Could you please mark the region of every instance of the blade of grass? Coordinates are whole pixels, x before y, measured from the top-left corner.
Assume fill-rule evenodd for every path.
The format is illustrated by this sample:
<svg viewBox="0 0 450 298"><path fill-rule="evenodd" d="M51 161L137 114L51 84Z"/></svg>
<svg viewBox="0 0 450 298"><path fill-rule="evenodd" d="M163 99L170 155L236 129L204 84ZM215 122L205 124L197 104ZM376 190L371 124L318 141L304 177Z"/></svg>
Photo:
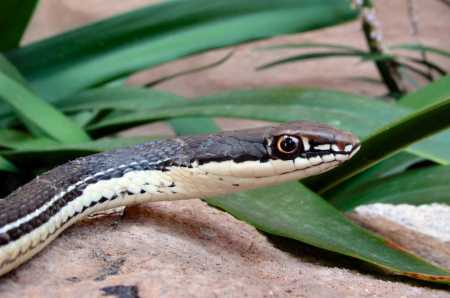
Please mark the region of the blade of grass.
<svg viewBox="0 0 450 298"><path fill-rule="evenodd" d="M31 136L23 132L15 130L9 129L0 129L0 147L3 147L14 148L18 143L31 139Z"/></svg>
<svg viewBox="0 0 450 298"><path fill-rule="evenodd" d="M412 93L410 93L403 97L398 101L398 104L411 108L418 109L430 104L441 101L442 99L450 97L450 75L447 75L432 83L427 85L427 86Z"/></svg>
<svg viewBox="0 0 450 298"><path fill-rule="evenodd" d="M16 148L16 150L8 150L0 151L1 155L7 158L16 164L24 168L32 166L32 168L37 168L40 166L51 167L68 161L75 158L104 151L118 149L142 143L159 138L154 136L150 136L146 137L109 138L98 139L99 140L75 144L64 144L48 142L46 139L32 139L34 141L22 143L21 146Z"/></svg>
<svg viewBox="0 0 450 298"><path fill-rule="evenodd" d="M218 60L211 63L210 64L201 66L183 71L178 72L173 74L162 77L152 81L145 84L145 87L153 87L164 82L180 77L186 75L192 74L206 70L210 69L211 68L216 67L224 63L229 60L232 56L233 54L233 50L226 55Z"/></svg>
<svg viewBox="0 0 450 298"><path fill-rule="evenodd" d="M412 57L404 57L400 56L401 59L404 60L408 61L421 65L425 66L431 70L432 70L439 74L443 76L447 74L447 71L443 68L437 64L433 62L424 59L420 59Z"/></svg>
<svg viewBox="0 0 450 298"><path fill-rule="evenodd" d="M82 128L86 126L95 121L99 115L100 111L96 110L90 110L88 111L82 111L75 114L71 116L71 120L75 123L80 127Z"/></svg>
<svg viewBox="0 0 450 298"><path fill-rule="evenodd" d="M418 205L420 204L441 203L450 205L450 166L435 166L427 168L418 169L395 175L386 178L368 182L348 191L337 194L330 195L330 202L341 210L348 211L360 205L376 203L403 204L401 203Z"/></svg>
<svg viewBox="0 0 450 298"><path fill-rule="evenodd" d="M2 156L0 154L0 171L9 172L17 172L18 170L15 165L6 159Z"/></svg>
<svg viewBox="0 0 450 298"><path fill-rule="evenodd" d="M355 52L333 51L326 52L318 52L301 54L282 59L262 65L257 67L256 70L262 70L270 68L284 64L298 62L307 60L318 59L330 58L345 57L355 57L360 58L363 54Z"/></svg>
<svg viewBox="0 0 450 298"><path fill-rule="evenodd" d="M400 153L379 163L367 170L349 179L330 191L324 194L327 199L339 197L339 202L342 204L352 205L353 197L353 191L355 191L360 187L365 187L366 183L377 183L376 180L380 179L392 174L391 167L396 170L400 169L401 170L410 165L418 161L418 157L404 153ZM447 87L450 83L449 76L441 79L413 93L409 94L402 98L397 102L398 104L408 106L416 109L440 100L445 97L450 97L450 93ZM349 201L346 203L344 198L346 193Z"/></svg>
<svg viewBox="0 0 450 298"><path fill-rule="evenodd" d="M413 165L424 160L424 159L416 155L405 152L400 152L378 163L364 171L345 181L331 191L332 192L323 194L327 199L338 196L344 193L351 193L355 189L369 182L376 181L390 176L399 174L405 171Z"/></svg>
<svg viewBox="0 0 450 298"><path fill-rule="evenodd" d="M329 49L339 50L357 53L366 53L365 51L355 47L344 45L337 44L321 43L308 43L294 44L290 43L292 44L283 44L270 46L259 48L257 49L260 50L270 50L291 49L306 49L310 48Z"/></svg>
<svg viewBox="0 0 450 298"><path fill-rule="evenodd" d="M450 52L444 50L439 48L427 46L419 44L400 44L398 45L391 46L388 48L393 49L400 49L413 51L418 52L425 52L434 54L442 56L448 58L450 58Z"/></svg>
<svg viewBox="0 0 450 298"><path fill-rule="evenodd" d="M318 52L306 53L288 57L265 64L256 68L258 70L262 70L277 66L288 63L300 62L302 61L314 59L335 58L344 58L353 57L362 59L364 61L395 61L395 56L390 55L365 52L347 51L322 51Z"/></svg>
<svg viewBox="0 0 450 298"><path fill-rule="evenodd" d="M0 54L0 72L2 72L7 75L11 78L24 85L27 85L26 81L20 73L10 61L1 53Z"/></svg>
<svg viewBox="0 0 450 298"><path fill-rule="evenodd" d="M4 151L11 151L8 149L21 150L25 150L30 149L32 150L36 148L45 148L48 146L57 146L61 144L51 139L43 137L34 137L32 138L25 139L19 142L10 144L11 146L6 150Z"/></svg>
<svg viewBox="0 0 450 298"><path fill-rule="evenodd" d="M33 131L40 131L42 135L47 136L64 143L70 143L86 141L90 139L88 135L73 122L49 104L39 98L15 80L0 72L0 98L12 107L19 118Z"/></svg>
<svg viewBox="0 0 450 298"><path fill-rule="evenodd" d="M388 157L406 147L418 141L450 126L450 98L433 104L390 124L385 126L363 142L359 153L351 160L339 168L309 180L308 186L322 193L329 191L344 181L368 168L379 161Z"/></svg>
<svg viewBox="0 0 450 298"><path fill-rule="evenodd" d="M302 32L340 23L354 19L358 12L351 7L351 2L347 0L335 0L324 2L313 0L253 0L247 1L235 0L221 1L197 0L195 1L170 1L147 7L118 16L41 41L8 53L9 57L29 81L34 89L45 98L57 99L72 94L83 89L126 76L141 69L153 66L196 53L258 39L284 34Z"/></svg>
<svg viewBox="0 0 450 298"><path fill-rule="evenodd" d="M180 96L174 94L153 89L122 86L116 86L112 87L102 87L84 91L63 99L57 104L57 107L64 111L98 110L109 109L130 111L148 109L163 106L175 105L181 103L186 103L186 99Z"/></svg>
<svg viewBox="0 0 450 298"><path fill-rule="evenodd" d="M2 38L0 40L0 51L3 51L15 48L19 45L19 43L37 4L39 0L2 0L0 3L0 34Z"/></svg>

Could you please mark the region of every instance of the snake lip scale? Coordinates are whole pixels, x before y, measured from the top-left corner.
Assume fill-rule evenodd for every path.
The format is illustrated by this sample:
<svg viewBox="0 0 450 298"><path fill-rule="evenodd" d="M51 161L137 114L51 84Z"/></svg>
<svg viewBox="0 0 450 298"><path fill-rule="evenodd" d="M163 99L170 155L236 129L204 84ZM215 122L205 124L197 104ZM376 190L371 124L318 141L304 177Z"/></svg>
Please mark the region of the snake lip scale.
<svg viewBox="0 0 450 298"><path fill-rule="evenodd" d="M203 198L272 185L319 174L335 167L352 157L360 149L360 142L353 134L324 125L310 122L298 121L275 126L205 135L182 137L154 141L126 148L80 158L57 167L35 178L0 201L0 276L13 270L43 249L67 227L91 214L117 207L155 201Z"/></svg>

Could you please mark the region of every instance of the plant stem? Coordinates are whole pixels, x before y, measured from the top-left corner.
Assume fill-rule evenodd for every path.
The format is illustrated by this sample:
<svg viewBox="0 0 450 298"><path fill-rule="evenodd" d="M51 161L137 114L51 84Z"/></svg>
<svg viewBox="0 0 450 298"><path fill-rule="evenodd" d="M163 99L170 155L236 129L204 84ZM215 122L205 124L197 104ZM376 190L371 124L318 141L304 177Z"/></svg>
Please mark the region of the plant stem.
<svg viewBox="0 0 450 298"><path fill-rule="evenodd" d="M376 17L372 0L354 0L355 5L361 8L362 22L362 28L368 46L371 53L383 55L389 54L389 50L383 46L382 39L383 38L378 21ZM388 89L390 93L399 96L407 92L403 83L401 75L398 69L398 64L394 61L379 60L374 62L384 83Z"/></svg>

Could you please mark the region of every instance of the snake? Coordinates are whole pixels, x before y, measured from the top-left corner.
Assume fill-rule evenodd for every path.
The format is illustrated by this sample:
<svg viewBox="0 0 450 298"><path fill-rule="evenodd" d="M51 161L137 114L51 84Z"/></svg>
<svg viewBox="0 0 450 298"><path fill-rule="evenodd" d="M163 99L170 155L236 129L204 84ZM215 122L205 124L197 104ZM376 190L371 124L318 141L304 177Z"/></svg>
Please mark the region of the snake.
<svg viewBox="0 0 450 298"><path fill-rule="evenodd" d="M324 124L302 121L295 121L278 125L210 134L179 137L153 141L125 148L95 154L78 158L56 167L40 175L0 200L0 276L15 269L41 251L60 234L73 224L94 214L119 207L157 201L205 198L274 185L319 174L336 167L352 157L360 147L359 139L349 131L340 130Z"/></svg>

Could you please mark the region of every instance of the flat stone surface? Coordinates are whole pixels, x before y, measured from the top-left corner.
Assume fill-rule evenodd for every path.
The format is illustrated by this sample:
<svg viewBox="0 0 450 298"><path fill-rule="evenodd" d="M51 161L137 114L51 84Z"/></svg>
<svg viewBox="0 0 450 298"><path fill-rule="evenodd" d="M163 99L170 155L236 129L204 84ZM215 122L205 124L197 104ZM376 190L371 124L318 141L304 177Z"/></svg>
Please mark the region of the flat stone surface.
<svg viewBox="0 0 450 298"><path fill-rule="evenodd" d="M355 209L356 213L362 216L379 216L384 217L399 224L417 232L427 235L441 241L450 243L450 206L448 205L435 203L417 206L405 204L392 205L392 204L377 203L373 204L360 206Z"/></svg>
<svg viewBox="0 0 450 298"><path fill-rule="evenodd" d="M450 242L435 236L438 232L434 231L433 235L426 233L427 229L419 229L423 227L417 224L421 221L416 221L416 225L412 229L411 226L400 223L392 218L378 214L377 208L371 208L374 212L370 212L370 207L363 212L353 212L348 216L361 225L383 236L387 239L391 240L402 247L450 271ZM405 214L403 217L409 222L414 222L421 213L415 215ZM450 218L441 218L437 217L433 220L437 223L441 219L443 224L450 219Z"/></svg>
<svg viewBox="0 0 450 298"><path fill-rule="evenodd" d="M33 260L0 280L0 296L5 298L14 297L102 297L107 293L115 293L116 297L418 297L450 297L449 293L441 289L433 289L381 275L372 275L354 270L349 266L343 266L339 259L328 258L327 263L316 257L306 249L288 252L277 248L262 235L252 227L219 210L210 207L198 200L156 203L128 209L125 215L109 215L85 221L72 227Z"/></svg>

